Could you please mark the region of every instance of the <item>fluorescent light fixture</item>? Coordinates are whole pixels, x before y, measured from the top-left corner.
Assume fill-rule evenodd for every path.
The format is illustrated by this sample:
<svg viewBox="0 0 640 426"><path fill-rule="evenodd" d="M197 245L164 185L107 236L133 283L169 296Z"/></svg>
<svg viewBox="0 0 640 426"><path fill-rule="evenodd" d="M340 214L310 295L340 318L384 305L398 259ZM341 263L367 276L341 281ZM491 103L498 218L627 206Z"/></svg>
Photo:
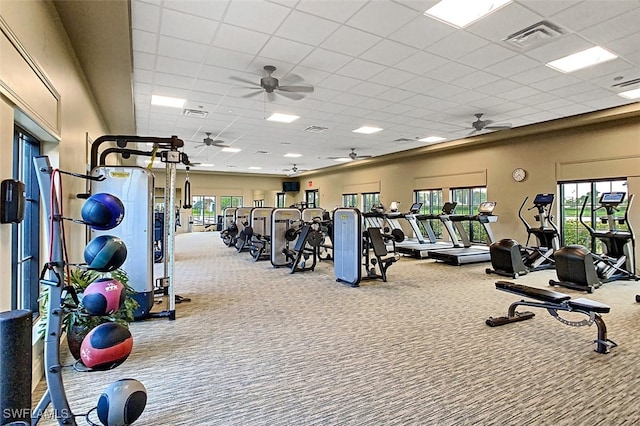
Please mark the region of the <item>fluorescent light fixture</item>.
<svg viewBox="0 0 640 426"><path fill-rule="evenodd" d="M248 169L253 170L259 170L263 168L261 167L253 166L249 166L251 167L248 167Z"/></svg>
<svg viewBox="0 0 640 426"><path fill-rule="evenodd" d="M152 95L151 103L152 105L179 108L183 108L186 101L185 99L181 99L177 98L161 96L157 95Z"/></svg>
<svg viewBox="0 0 640 426"><path fill-rule="evenodd" d="M546 64L549 67L565 73L571 72L611 60L616 59L616 55L599 46L596 46L570 55L550 62Z"/></svg>
<svg viewBox="0 0 640 426"><path fill-rule="evenodd" d="M284 154L284 157L295 158L301 157L302 155L303 154L295 153L288 153Z"/></svg>
<svg viewBox="0 0 640 426"><path fill-rule="evenodd" d="M458 28L462 28L492 13L511 2L511 0L443 0L438 3L426 11L424 15L431 17Z"/></svg>
<svg viewBox="0 0 640 426"><path fill-rule="evenodd" d="M225 147L220 150L223 152L227 152L236 153L241 151L241 149L239 148L227 147Z"/></svg>
<svg viewBox="0 0 640 426"><path fill-rule="evenodd" d="M636 89L618 93L618 95L631 100L640 99L640 88Z"/></svg>
<svg viewBox="0 0 640 426"><path fill-rule="evenodd" d="M212 167L215 165L213 164L206 163L202 163L197 166L202 167Z"/></svg>
<svg viewBox="0 0 640 426"><path fill-rule="evenodd" d="M435 136L430 136L420 139L419 138L419 142L423 142L432 143L440 142L446 140L446 138Z"/></svg>
<svg viewBox="0 0 640 426"><path fill-rule="evenodd" d="M371 134L376 133L383 130L382 128L367 126L363 126L359 128L352 131L352 132L356 133L367 134Z"/></svg>
<svg viewBox="0 0 640 426"><path fill-rule="evenodd" d="M349 162L353 160L349 157L342 157L340 158L335 158L334 161L339 162Z"/></svg>
<svg viewBox="0 0 640 426"><path fill-rule="evenodd" d="M274 113L269 117L267 119L268 121L272 121L286 123L290 123L300 118L299 116L287 114L279 113Z"/></svg>

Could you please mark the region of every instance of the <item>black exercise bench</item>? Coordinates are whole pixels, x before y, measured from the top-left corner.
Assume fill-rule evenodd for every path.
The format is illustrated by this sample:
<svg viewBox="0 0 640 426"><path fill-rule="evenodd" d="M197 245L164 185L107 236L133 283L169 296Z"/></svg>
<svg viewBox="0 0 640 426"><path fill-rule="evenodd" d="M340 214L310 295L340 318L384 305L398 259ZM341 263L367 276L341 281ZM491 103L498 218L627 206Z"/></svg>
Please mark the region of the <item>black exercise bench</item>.
<svg viewBox="0 0 640 426"><path fill-rule="evenodd" d="M602 303L584 298L571 299L570 295L554 291L531 287L506 281L496 281L496 289L539 301L520 300L511 304L506 317L489 318L485 321L488 326L495 327L514 322L530 319L536 315L532 312L517 312L516 308L521 305L546 309L551 315L565 325L574 326L590 326L595 323L597 327L598 335L595 341L597 345L596 352L605 354L609 352L609 349L618 345L607 338L606 326L600 314L611 312L610 307ZM576 312L586 315L590 318L580 321L573 321L560 317L558 311Z"/></svg>

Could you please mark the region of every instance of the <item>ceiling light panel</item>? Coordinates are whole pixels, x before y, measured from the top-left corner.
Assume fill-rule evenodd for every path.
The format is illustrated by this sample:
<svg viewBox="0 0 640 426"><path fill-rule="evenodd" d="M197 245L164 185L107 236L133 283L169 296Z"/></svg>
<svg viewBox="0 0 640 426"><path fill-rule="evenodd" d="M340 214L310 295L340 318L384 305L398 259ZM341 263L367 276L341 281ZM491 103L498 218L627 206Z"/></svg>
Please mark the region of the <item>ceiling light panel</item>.
<svg viewBox="0 0 640 426"><path fill-rule="evenodd" d="M303 154L295 153L288 153L284 154L284 157L295 158L301 157L302 155Z"/></svg>
<svg viewBox="0 0 640 426"><path fill-rule="evenodd" d="M623 92L618 93L618 95L631 100L640 99L640 88L636 89Z"/></svg>
<svg viewBox="0 0 640 426"><path fill-rule="evenodd" d="M239 148L227 147L225 147L221 149L221 152L225 152L236 153L241 151L241 149Z"/></svg>
<svg viewBox="0 0 640 426"><path fill-rule="evenodd" d="M176 98L157 95L152 95L151 104L157 106L163 106L177 108L183 108L186 101L185 99Z"/></svg>
<svg viewBox="0 0 640 426"><path fill-rule="evenodd" d="M266 119L269 121L279 122L286 123L290 123L300 118L300 116L281 113L274 113L269 117Z"/></svg>
<svg viewBox="0 0 640 426"><path fill-rule="evenodd" d="M458 28L463 28L476 21L492 13L511 2L511 0L443 0L426 11L424 15L428 16L441 21Z"/></svg>
<svg viewBox="0 0 640 426"><path fill-rule="evenodd" d="M434 143L444 141L445 139L446 138L435 136L430 136L418 140L421 142Z"/></svg>
<svg viewBox="0 0 640 426"><path fill-rule="evenodd" d="M376 127L368 126L363 126L359 128L352 131L353 133L370 134L376 133L383 130L384 129Z"/></svg>
<svg viewBox="0 0 640 426"><path fill-rule="evenodd" d="M568 73L618 58L616 55L599 46L590 48L547 63L548 67L552 68L564 73Z"/></svg>

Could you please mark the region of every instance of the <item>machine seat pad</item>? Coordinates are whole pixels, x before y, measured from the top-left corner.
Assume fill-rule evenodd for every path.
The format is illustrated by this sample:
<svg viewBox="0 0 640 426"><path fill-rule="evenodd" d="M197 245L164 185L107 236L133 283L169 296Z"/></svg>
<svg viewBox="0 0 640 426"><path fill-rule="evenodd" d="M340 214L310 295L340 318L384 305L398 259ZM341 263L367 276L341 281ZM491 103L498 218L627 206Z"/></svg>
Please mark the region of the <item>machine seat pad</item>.
<svg viewBox="0 0 640 426"><path fill-rule="evenodd" d="M610 306L604 304L599 302L584 298L579 298L577 299L572 299L567 302L570 307L590 312L603 313L610 313Z"/></svg>
<svg viewBox="0 0 640 426"><path fill-rule="evenodd" d="M495 285L497 289L528 297L546 302L557 303L561 303L570 300L571 296L566 294L554 291L527 286L506 281L497 281Z"/></svg>

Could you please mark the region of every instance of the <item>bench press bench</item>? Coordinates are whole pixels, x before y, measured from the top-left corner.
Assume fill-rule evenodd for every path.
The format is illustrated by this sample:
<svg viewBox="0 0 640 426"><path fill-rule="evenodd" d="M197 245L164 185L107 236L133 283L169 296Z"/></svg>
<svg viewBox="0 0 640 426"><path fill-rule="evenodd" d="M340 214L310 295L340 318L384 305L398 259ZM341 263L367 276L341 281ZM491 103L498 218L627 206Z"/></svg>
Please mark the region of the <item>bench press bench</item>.
<svg viewBox="0 0 640 426"><path fill-rule="evenodd" d="M610 307L602 303L584 298L572 299L570 295L554 291L531 287L506 281L496 281L496 289L532 299L537 301L523 300L512 303L508 310L507 316L495 318L491 317L486 320L487 325L493 327L499 326L514 322L530 319L536 315L532 312L517 312L516 307L521 306L537 307L545 309L555 318L565 325L574 326L590 326L595 323L597 327L598 337L594 342L597 346L595 352L607 354L610 348L617 346L615 342L608 340L606 326L600 314L610 312ZM574 321L563 318L559 315L558 311L563 311L580 313L590 317L581 321Z"/></svg>

